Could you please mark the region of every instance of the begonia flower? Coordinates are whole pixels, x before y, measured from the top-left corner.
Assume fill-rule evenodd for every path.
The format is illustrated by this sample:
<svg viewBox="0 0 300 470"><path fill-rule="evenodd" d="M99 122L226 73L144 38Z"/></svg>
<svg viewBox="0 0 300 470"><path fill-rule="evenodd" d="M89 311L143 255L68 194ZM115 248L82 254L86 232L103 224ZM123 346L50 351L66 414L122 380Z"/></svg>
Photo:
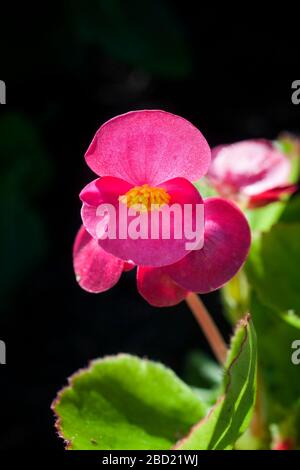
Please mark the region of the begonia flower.
<svg viewBox="0 0 300 470"><path fill-rule="evenodd" d="M296 190L296 186L289 182L291 171L291 163L289 159L269 141L265 140L250 140L236 143L229 145L218 146L212 150L212 161L208 173L208 178L221 196L235 200L250 208L262 206L278 200L285 194L290 194Z"/></svg>
<svg viewBox="0 0 300 470"><path fill-rule="evenodd" d="M245 260L250 246L250 230L245 217L235 204L220 198L203 199L192 183L206 174L210 163L210 149L201 132L185 119L163 111L148 110L128 113L117 117L104 124L97 132L86 154L86 162L100 178L87 185L79 195L83 203L81 215L83 224L76 237L73 253L75 274L81 287L90 292L103 292L117 283L123 271L131 269L137 264L137 284L139 292L151 304L157 306L175 305L186 297L189 292L209 292L220 287L236 274ZM204 245L197 249L187 250L185 235L178 239L175 235L175 222L171 229L170 237L165 239L160 229L158 239L121 237L117 231L114 238L100 237L97 228L99 223L107 230L111 222L111 214L97 214L99 205L110 204L119 215L119 204L124 204L126 212L140 204L145 208L145 218L151 217L152 203L163 210L172 204L197 206L204 205Z"/></svg>

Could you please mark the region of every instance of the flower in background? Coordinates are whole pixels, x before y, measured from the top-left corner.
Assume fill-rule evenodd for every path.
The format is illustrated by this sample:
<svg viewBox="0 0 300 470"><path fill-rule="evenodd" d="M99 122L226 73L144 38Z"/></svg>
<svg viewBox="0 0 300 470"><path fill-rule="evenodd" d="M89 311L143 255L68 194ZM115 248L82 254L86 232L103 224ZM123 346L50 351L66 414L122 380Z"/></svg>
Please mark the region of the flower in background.
<svg viewBox="0 0 300 470"><path fill-rule="evenodd" d="M274 445L272 449L272 450L283 451L289 451L294 449L295 447L295 445L293 439L287 438L286 439L278 440Z"/></svg>
<svg viewBox="0 0 300 470"><path fill-rule="evenodd" d="M153 306L170 306L179 303L190 291L202 293L213 291L227 282L241 267L246 258L250 244L250 230L244 215L233 203L219 198L209 198L204 201L192 183L206 174L210 163L210 149L202 134L191 123L180 117L163 111L148 110L128 113L117 117L104 124L97 132L86 154L86 163L100 177L89 184L81 191L83 227L78 231L73 250L74 268L77 280L83 289L96 293L106 291L117 283L122 273L137 266L137 284L140 294ZM117 210L120 201L130 207L138 202L147 207L147 215L151 215L151 200L159 205L178 204L182 206L204 204L205 221L204 228L204 244L201 249L187 251L185 237L178 239L172 235L166 240L160 230L158 239L134 239L117 237L101 239L97 235L98 218L97 207L101 204L111 203ZM109 216L105 216L105 225L109 226Z"/></svg>
<svg viewBox="0 0 300 470"><path fill-rule="evenodd" d="M289 159L269 141L265 140L249 140L227 145L219 146L212 150L212 161L207 175L209 180L221 196L232 199L245 206L250 208L263 206L272 202L279 200L283 195L293 193L296 189L296 185L290 184L291 168L291 163Z"/></svg>

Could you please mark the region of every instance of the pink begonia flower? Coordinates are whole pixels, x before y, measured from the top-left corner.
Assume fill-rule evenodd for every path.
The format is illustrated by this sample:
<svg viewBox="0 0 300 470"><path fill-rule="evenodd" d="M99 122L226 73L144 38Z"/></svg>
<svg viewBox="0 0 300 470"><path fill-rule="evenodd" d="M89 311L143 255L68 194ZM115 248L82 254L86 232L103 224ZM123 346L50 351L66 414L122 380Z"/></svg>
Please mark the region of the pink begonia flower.
<svg viewBox="0 0 300 470"><path fill-rule="evenodd" d="M172 306L183 300L190 291L202 293L213 291L227 282L241 267L247 256L250 244L250 230L244 215L234 204L220 198L211 198L204 201L192 183L205 175L210 163L210 149L202 134L190 123L181 117L162 111L148 110L128 113L117 117L104 124L97 132L86 154L86 160L91 169L101 177L88 184L81 193L83 226L78 232L73 249L74 269L80 286L90 292L105 292L117 283L123 271L128 271L137 265L137 284L139 292L152 306ZM99 218L97 211L99 204L111 203L118 210L119 201L135 199L137 194L147 202L151 196L158 198L165 205L176 203L181 204L204 204L204 247L196 250L186 251L186 238L178 239L163 239L160 232L160 239L98 239L96 229ZM109 216L103 216L104 223L109 225Z"/></svg>
<svg viewBox="0 0 300 470"><path fill-rule="evenodd" d="M262 206L275 201L279 200L282 195L291 193L296 190L296 186L288 183L291 171L291 164L289 159L275 147L270 141L264 140L250 140L236 143L230 145L218 146L212 150L212 161L208 173L208 178L215 187L221 196L230 198L242 203L251 208Z"/></svg>

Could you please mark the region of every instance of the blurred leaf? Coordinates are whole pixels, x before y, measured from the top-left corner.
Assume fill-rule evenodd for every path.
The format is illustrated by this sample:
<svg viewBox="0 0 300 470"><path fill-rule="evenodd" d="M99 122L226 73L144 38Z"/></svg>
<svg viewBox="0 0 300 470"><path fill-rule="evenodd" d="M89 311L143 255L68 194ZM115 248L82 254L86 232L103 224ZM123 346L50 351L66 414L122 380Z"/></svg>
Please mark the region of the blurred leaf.
<svg viewBox="0 0 300 470"><path fill-rule="evenodd" d="M207 412L211 406L215 403L218 397L222 383L223 375L223 370L218 364L207 355L200 351L192 351L186 356L182 375L184 380L188 385L192 386L194 391L196 392L200 399L206 406Z"/></svg>
<svg viewBox="0 0 300 470"><path fill-rule="evenodd" d="M291 357L293 352L292 348L292 344L296 339L300 339L300 322L286 314L281 314L262 304L254 293L251 302L251 311L253 320L257 334L258 342L258 362L260 367L264 390L267 396L264 401L267 408L268 422L272 423L287 419L288 415L300 398L300 384L298 367L292 363Z"/></svg>
<svg viewBox="0 0 300 470"><path fill-rule="evenodd" d="M263 449L262 445L262 441L260 437L258 437L254 436L250 426L241 436L236 442L234 448L236 450L263 450L270 447L265 446Z"/></svg>
<svg viewBox="0 0 300 470"><path fill-rule="evenodd" d="M203 199L210 197L218 196L219 195L215 188L210 184L208 179L204 177L205 178L202 177L201 179L194 183L194 185L200 193Z"/></svg>
<svg viewBox="0 0 300 470"><path fill-rule="evenodd" d="M237 439L246 429L252 416L253 406L255 401L256 385L256 337L253 325L249 317L245 317L239 324L231 343L231 347L225 368L224 383L224 392L210 411L208 415L193 428L188 436L184 438L176 445L176 449L185 450L222 450L232 448Z"/></svg>
<svg viewBox="0 0 300 470"><path fill-rule="evenodd" d="M222 368L213 360L208 356L200 351L191 351L187 356L185 360L183 375L184 380L190 385L195 387L204 388L215 387L219 386L222 380Z"/></svg>
<svg viewBox="0 0 300 470"><path fill-rule="evenodd" d="M249 310L249 293L250 289L247 277L243 269L242 269L227 283L225 284L221 290L221 294L224 308L232 324L236 324L236 322L244 316Z"/></svg>
<svg viewBox="0 0 300 470"><path fill-rule="evenodd" d="M120 0L93 0L88 2L82 1L70 3L70 14L74 19L77 32L80 38L88 43L100 45L107 54L112 57L159 76L179 78L187 76L191 69L191 57L180 20L176 16L171 3L161 0L145 0L141 2L137 0L131 0L124 3Z"/></svg>
<svg viewBox="0 0 300 470"><path fill-rule="evenodd" d="M281 311L293 310L296 314L300 315L300 272L299 268L300 264L300 224L286 224L280 223L272 228L270 232L261 234L253 239L250 255L246 264L246 271L252 285L263 303L276 310Z"/></svg>
<svg viewBox="0 0 300 470"><path fill-rule="evenodd" d="M292 448L299 450L300 446L300 398L295 404L290 413L289 418L282 423L280 427L281 436L285 437L290 438L292 437L292 441L294 445Z"/></svg>
<svg viewBox="0 0 300 470"><path fill-rule="evenodd" d="M210 389L208 388L204 388L192 387L193 390L200 400L205 407L205 414L207 414L212 406L215 404L218 398L220 392L219 387L214 387Z"/></svg>
<svg viewBox="0 0 300 470"><path fill-rule="evenodd" d="M204 407L195 393L186 385L170 370L160 364L128 355L117 355L93 362L88 369L81 371L71 378L69 386L61 391L53 406L54 410L58 417L56 425L61 435L68 443L67 447L73 449L103 449L107 450L144 449L169 449L178 439L186 434L193 425L204 416Z"/></svg>
<svg viewBox="0 0 300 470"><path fill-rule="evenodd" d="M274 143L279 149L281 151L287 155L291 162L292 170L291 168L290 183L298 183L300 176L300 141L299 137L293 135L288 133L284 133L279 136L279 139Z"/></svg>
<svg viewBox="0 0 300 470"><path fill-rule="evenodd" d="M273 225L277 223L286 207L289 201L279 201L266 205L266 206L245 210L245 214L249 223L252 232L265 232L271 229Z"/></svg>
<svg viewBox="0 0 300 470"><path fill-rule="evenodd" d="M289 223L298 222L300 223L300 195L295 195L289 202L285 207L280 219L281 222Z"/></svg>

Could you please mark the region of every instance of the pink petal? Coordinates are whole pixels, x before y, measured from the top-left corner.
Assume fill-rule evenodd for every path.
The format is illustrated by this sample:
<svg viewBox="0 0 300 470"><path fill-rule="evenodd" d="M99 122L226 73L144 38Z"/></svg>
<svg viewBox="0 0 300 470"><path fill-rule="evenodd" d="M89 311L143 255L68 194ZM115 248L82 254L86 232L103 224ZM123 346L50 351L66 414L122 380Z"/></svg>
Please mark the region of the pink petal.
<svg viewBox="0 0 300 470"><path fill-rule="evenodd" d="M210 198L205 200L205 236L204 247L199 250L190 252L186 257L174 265L164 268L165 272L171 276L173 280L186 289L196 292L203 293L208 293L221 287L233 277L241 267L247 256L250 245L250 231L247 220L243 214L235 204L220 198Z"/></svg>
<svg viewBox="0 0 300 470"><path fill-rule="evenodd" d="M118 178L110 177L103 177L95 180L88 184L80 193L80 199L82 200L83 204L81 212L82 221L86 229L93 238L98 238L96 233L98 224L102 222L104 227L109 221L109 215L102 215L97 214L97 208L102 204L110 204L114 207L118 205L118 196L124 194L132 188L132 185Z"/></svg>
<svg viewBox="0 0 300 470"><path fill-rule="evenodd" d="M100 127L85 155L86 161L90 168L97 174L101 176L115 176L136 185L148 184L154 186L168 179L183 177L191 181L196 181L207 172L210 161L210 149L201 132L185 119L164 111L154 110L143 110L130 112L113 118Z"/></svg>
<svg viewBox="0 0 300 470"><path fill-rule="evenodd" d="M133 270L136 266L132 261L124 261L123 271L126 272Z"/></svg>
<svg viewBox="0 0 300 470"><path fill-rule="evenodd" d="M251 196L288 183L291 169L290 162L287 157L274 147L271 142L264 140L249 140L228 145L216 147L212 152L212 160L208 175L219 191L221 195L226 196L231 194L240 193Z"/></svg>
<svg viewBox="0 0 300 470"><path fill-rule="evenodd" d="M118 203L118 196L125 193L131 189L132 185L125 181L119 178L111 177L103 177L95 180L90 183L81 191L80 195L80 199L85 203L89 205L96 206L104 202L113 204Z"/></svg>
<svg viewBox="0 0 300 470"><path fill-rule="evenodd" d="M188 250L185 243L192 241L186 238L184 231L184 226L180 225L181 238L176 238L176 233L174 219L171 212L170 237L167 239L163 239L163 228L162 219L156 224L158 237L155 239L151 234L151 220L154 210L141 214L148 226L146 233L147 238L141 238L133 239L130 233L131 224L137 217L128 215L128 226L122 223L125 235L124 237L119 237L119 209L116 207L117 222L116 239L107 238L99 240L99 244L107 251L115 256L124 260L131 260L137 265L159 267L171 264L186 256ZM170 204L177 204L182 208L183 204L190 204L193 209L192 214L192 220L193 226L195 226L196 208L197 204L203 208L203 202L199 193L190 182L182 178L178 178L166 182L158 186L165 188L171 197ZM161 206L161 212L166 214L169 210L169 205Z"/></svg>
<svg viewBox="0 0 300 470"><path fill-rule="evenodd" d="M248 207L251 208L255 208L260 207L279 200L285 195L290 195L297 191L298 187L299 186L291 184L287 185L268 190L256 195L254 195L249 198Z"/></svg>
<svg viewBox="0 0 300 470"><path fill-rule="evenodd" d="M137 274L137 284L138 290L141 295L147 302L156 307L167 307L175 305L182 301L188 295L188 291L177 285L161 268L138 267Z"/></svg>
<svg viewBox="0 0 300 470"><path fill-rule="evenodd" d="M161 188L165 189L171 197L170 204L177 203L184 205L188 203L197 204L195 203L202 204L203 202L202 198L198 190L196 190L194 185L190 183L187 179L178 177L179 178L170 179L158 185Z"/></svg>
<svg viewBox="0 0 300 470"><path fill-rule="evenodd" d="M83 226L79 230L76 237L73 249L73 261L76 278L80 286L85 290L92 293L98 293L106 291L115 285L118 281L123 270L123 261L105 252L99 245L97 241L90 236Z"/></svg>

